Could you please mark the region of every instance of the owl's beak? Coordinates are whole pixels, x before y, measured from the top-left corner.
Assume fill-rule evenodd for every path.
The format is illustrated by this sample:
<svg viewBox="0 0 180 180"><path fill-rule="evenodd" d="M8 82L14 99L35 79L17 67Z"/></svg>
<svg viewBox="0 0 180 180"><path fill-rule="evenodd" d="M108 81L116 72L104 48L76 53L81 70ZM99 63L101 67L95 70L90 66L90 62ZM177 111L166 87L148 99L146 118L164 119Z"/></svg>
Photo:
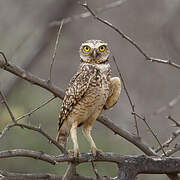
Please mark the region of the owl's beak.
<svg viewBox="0 0 180 180"><path fill-rule="evenodd" d="M97 50L95 48L91 54L92 58L95 59L97 58L98 54Z"/></svg>

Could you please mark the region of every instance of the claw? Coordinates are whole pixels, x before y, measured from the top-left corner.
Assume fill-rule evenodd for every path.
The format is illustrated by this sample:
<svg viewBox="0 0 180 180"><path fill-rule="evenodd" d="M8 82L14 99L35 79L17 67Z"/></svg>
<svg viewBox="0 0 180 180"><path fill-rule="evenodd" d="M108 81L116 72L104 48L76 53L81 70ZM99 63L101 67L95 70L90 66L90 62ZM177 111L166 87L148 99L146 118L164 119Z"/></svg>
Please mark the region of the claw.
<svg viewBox="0 0 180 180"><path fill-rule="evenodd" d="M69 155L76 157L74 158L79 158L81 156L79 150L75 150L69 149L71 150L68 150Z"/></svg>
<svg viewBox="0 0 180 180"><path fill-rule="evenodd" d="M105 153L103 151L95 147L93 147L92 146L91 151L94 157L95 156L99 154L102 155Z"/></svg>

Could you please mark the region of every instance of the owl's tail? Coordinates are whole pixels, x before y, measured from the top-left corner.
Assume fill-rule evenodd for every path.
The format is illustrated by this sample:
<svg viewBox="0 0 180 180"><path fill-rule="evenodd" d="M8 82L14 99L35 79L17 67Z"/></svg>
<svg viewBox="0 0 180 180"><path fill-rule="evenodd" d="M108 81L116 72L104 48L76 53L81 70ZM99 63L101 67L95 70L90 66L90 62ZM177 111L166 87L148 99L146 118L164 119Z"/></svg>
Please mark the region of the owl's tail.
<svg viewBox="0 0 180 180"><path fill-rule="evenodd" d="M56 139L57 143L58 142L63 146L66 144L67 140L68 137L70 132L71 126L67 121L64 121L62 125L58 131L58 132Z"/></svg>

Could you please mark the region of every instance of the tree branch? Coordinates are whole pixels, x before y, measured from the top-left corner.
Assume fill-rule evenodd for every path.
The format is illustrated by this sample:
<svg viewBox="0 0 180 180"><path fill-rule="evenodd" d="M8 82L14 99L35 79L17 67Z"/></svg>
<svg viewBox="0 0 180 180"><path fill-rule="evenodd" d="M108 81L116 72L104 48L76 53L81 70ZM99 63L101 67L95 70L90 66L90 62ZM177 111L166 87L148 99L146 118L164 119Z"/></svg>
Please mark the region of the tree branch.
<svg viewBox="0 0 180 180"><path fill-rule="evenodd" d="M23 69L18 66L11 64L13 63L8 62L8 64L6 64L1 58L0 61L0 68L1 68L9 72L10 72L15 75L33 84L43 88L49 91L55 95L56 96L61 98L61 100L64 96L64 92L54 85L50 84L45 80L41 79L42 78L37 77L29 72L27 72Z"/></svg>
<svg viewBox="0 0 180 180"><path fill-rule="evenodd" d="M110 3L105 5L102 7L98 8L95 10L97 13L101 13L110 9L118 7L123 4L123 3L127 1L128 0L118 0L114 2L112 2ZM87 12L76 15L74 15L71 17L64 18L64 24L69 23L73 21L78 20L82 18L86 18L91 16L92 15L91 13L87 11ZM50 23L51 28L52 27L55 26L59 26L61 23L61 21L54 21Z"/></svg>
<svg viewBox="0 0 180 180"><path fill-rule="evenodd" d="M111 121L106 117L102 115L101 116L97 118L97 121L101 122L103 124L108 128L112 130L114 133L119 135L124 138L128 141L135 145L137 147L141 150L147 155L152 156L157 156L157 155L154 150L149 147L150 146L146 144L146 143L142 141L142 139L129 133L129 132L119 127Z"/></svg>
<svg viewBox="0 0 180 180"><path fill-rule="evenodd" d="M2 103L4 103L12 120L15 124L16 123L15 118L10 108L4 95L2 91L0 91L0 96L2 99Z"/></svg>
<svg viewBox="0 0 180 180"><path fill-rule="evenodd" d="M50 163L54 165L56 164L55 157L55 156L50 155L46 154L43 152L39 152L30 150L20 149L14 149L12 150L8 150L2 151L0 152L0 156L1 160L3 158L18 157L26 157L33 158L35 159L44 161Z"/></svg>
<svg viewBox="0 0 180 180"><path fill-rule="evenodd" d="M165 147L169 147L169 146L180 134L180 130L178 130L172 133L172 134L167 141L162 144L163 149ZM155 151L156 153L160 151L161 149L160 145Z"/></svg>
<svg viewBox="0 0 180 180"><path fill-rule="evenodd" d="M49 78L48 82L51 83L52 79L52 70L56 55L57 48L58 44L61 31L63 26L64 20L62 20L60 24L60 25L57 36L55 45L53 54L52 61L50 67Z"/></svg>
<svg viewBox="0 0 180 180"><path fill-rule="evenodd" d="M143 120L146 125L150 131L153 136L156 140L160 146L162 151L163 151L164 155L167 156L165 151L164 150L164 149L157 136L153 131L152 129L146 120L146 119L147 118L143 117L135 112L132 113L135 114L139 119Z"/></svg>
<svg viewBox="0 0 180 180"><path fill-rule="evenodd" d="M166 59L165 60L163 59L154 58L149 56L140 46L140 45L133 40L124 33L119 29L106 20L103 19L97 16L92 9L90 9L88 5L86 4L88 3L83 3L85 4L80 4L90 12L92 16L100 22L108 26L115 31L123 38L125 39L132 45L144 56L146 60L153 62L165 64L169 65L178 69L180 69L180 65L179 65L175 63L170 60Z"/></svg>
<svg viewBox="0 0 180 180"><path fill-rule="evenodd" d="M44 80L37 77L32 74L27 72L23 69L15 65L10 64L10 62L7 66L0 58L0 68L2 68L7 71L10 72L15 75L30 82L31 83L41 87L47 90L55 95L61 99L63 99L64 95L64 92L54 85L50 84L52 85L49 84ZM97 120L103 124L114 132L125 138L127 140L135 145L145 153L145 154L150 155L154 155L156 156L157 154L143 142L138 138L137 137L132 135L128 132L122 129L103 116L100 116Z"/></svg>
<svg viewBox="0 0 180 180"><path fill-rule="evenodd" d="M74 158L73 156L61 155L55 156L46 154L42 152L33 151L31 150L19 149L16 149L12 150L0 151L0 158L21 157L28 157L44 161L48 163L50 163L54 165L61 162L70 162L80 164L80 163L89 162L89 159L93 159L93 161L101 162L105 161L106 162L113 162L121 165L121 167L124 166L131 165L131 169L132 168L136 169L137 174L143 173L144 174L150 174L148 173L154 174L175 173L179 173L180 171L180 158L178 157L175 158L171 157L150 157L143 155L136 155L132 156L128 155L120 155L115 153L109 152L107 152L102 155L97 156L95 157L90 153L82 153L80 158Z"/></svg>
<svg viewBox="0 0 180 180"><path fill-rule="evenodd" d="M117 64L115 57L113 55L113 59L115 64L117 68L117 70L121 79L124 89L129 101L132 111L133 112L135 112L135 106L131 99L130 95L126 86L126 84L123 76ZM139 136L139 131L137 122L136 115L132 115L134 116L135 125L138 138L140 135Z"/></svg>
<svg viewBox="0 0 180 180"><path fill-rule="evenodd" d="M19 123L13 124L15 123L11 124L10 124L5 127L0 135L0 138L2 138L10 128L17 126L22 127L20 128L25 128L30 130L38 132L46 138L47 138L49 142L55 145L62 153L67 154L67 151L57 142L53 139L44 131L39 127L36 127L24 124Z"/></svg>
<svg viewBox="0 0 180 180"><path fill-rule="evenodd" d="M50 102L56 98L56 96L55 96L51 98L45 102L41 104L41 105L27 113L21 116L16 119L17 122L22 119L28 116L30 116L35 112L46 105Z"/></svg>
<svg viewBox="0 0 180 180"><path fill-rule="evenodd" d="M34 180L36 179L41 180L39 179L45 180L43 179L54 180L62 180L62 176L59 176L55 174L45 173L40 173L36 174L34 173L28 174L18 173L14 173L0 170L0 174L5 177L1 177L1 180L16 180L14 179L22 180L26 179L30 180ZM94 179L93 178L84 176L77 175L72 177L72 180L96 180Z"/></svg>

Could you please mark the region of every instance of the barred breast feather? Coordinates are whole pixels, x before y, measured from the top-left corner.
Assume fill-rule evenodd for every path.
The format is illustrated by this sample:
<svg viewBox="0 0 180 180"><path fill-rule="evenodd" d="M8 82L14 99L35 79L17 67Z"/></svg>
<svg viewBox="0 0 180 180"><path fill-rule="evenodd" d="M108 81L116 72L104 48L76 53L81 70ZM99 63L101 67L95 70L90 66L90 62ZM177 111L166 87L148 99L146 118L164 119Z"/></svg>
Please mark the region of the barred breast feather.
<svg viewBox="0 0 180 180"><path fill-rule="evenodd" d="M61 111L59 117L59 131L64 121L72 110L73 108L83 96L87 90L92 79L96 75L97 71L93 66L94 65L83 64L85 65L81 65L78 71L72 78L66 90L64 99L62 104Z"/></svg>

